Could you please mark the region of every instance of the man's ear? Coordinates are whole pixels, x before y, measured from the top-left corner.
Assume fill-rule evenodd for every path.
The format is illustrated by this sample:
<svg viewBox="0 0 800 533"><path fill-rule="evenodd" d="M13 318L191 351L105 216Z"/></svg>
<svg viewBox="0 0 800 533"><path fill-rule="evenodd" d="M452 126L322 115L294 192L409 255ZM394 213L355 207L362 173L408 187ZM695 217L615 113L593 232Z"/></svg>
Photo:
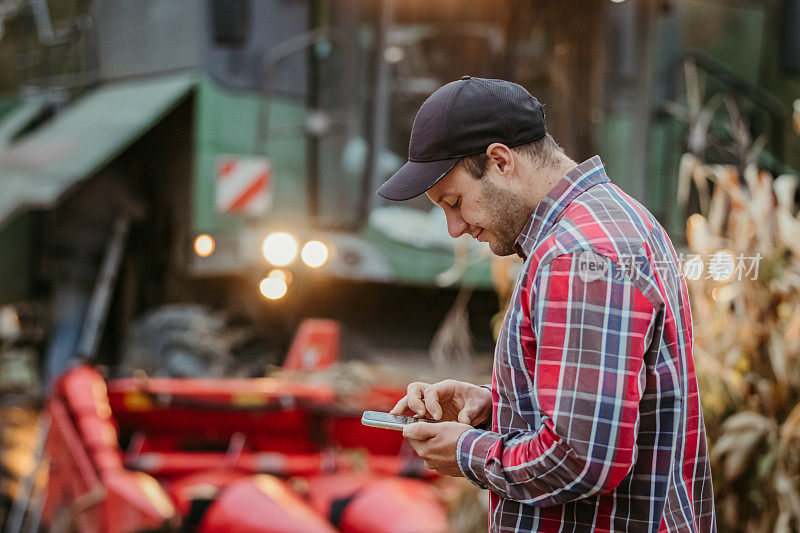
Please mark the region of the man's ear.
<svg viewBox="0 0 800 533"><path fill-rule="evenodd" d="M501 143L493 143L486 148L486 155L488 156L489 160L488 164L496 166L500 174L507 177L513 176L515 168L515 161L514 154L509 147Z"/></svg>

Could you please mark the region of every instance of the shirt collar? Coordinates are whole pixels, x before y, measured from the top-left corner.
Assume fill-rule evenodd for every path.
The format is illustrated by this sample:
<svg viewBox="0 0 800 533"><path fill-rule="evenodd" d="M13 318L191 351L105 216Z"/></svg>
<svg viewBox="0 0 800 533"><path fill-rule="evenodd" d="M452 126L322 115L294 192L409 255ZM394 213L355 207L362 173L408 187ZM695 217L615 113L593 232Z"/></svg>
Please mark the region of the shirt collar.
<svg viewBox="0 0 800 533"><path fill-rule="evenodd" d="M546 233L560 217L562 213L571 202L579 195L591 187L599 183L610 181L606 174L600 157L596 155L580 164L558 181L537 206L515 243L514 249L519 256L526 260L542 235Z"/></svg>

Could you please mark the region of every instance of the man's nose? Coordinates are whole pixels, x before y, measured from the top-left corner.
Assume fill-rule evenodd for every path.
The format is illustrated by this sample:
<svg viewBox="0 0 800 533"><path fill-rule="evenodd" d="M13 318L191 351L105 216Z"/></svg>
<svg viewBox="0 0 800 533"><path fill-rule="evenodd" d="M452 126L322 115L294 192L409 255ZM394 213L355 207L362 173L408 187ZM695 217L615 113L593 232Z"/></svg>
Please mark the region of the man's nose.
<svg viewBox="0 0 800 533"><path fill-rule="evenodd" d="M452 238L456 238L468 231L469 226L464 219L450 210L445 210L446 214L448 231Z"/></svg>

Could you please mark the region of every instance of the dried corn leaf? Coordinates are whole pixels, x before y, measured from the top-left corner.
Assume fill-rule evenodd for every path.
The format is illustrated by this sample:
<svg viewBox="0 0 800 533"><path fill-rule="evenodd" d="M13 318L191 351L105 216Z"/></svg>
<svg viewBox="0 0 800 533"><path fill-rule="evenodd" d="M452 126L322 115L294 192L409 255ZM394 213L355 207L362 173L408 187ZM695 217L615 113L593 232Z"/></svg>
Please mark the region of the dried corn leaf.
<svg viewBox="0 0 800 533"><path fill-rule="evenodd" d="M693 154L687 153L681 157L679 169L677 199L679 207L684 210L687 208L691 189L691 182L694 170L699 164L699 160Z"/></svg>
<svg viewBox="0 0 800 533"><path fill-rule="evenodd" d="M783 174L775 179L773 183L773 187L779 206L790 212L794 209L794 200L798 185L798 180L797 176Z"/></svg>
<svg viewBox="0 0 800 533"><path fill-rule="evenodd" d="M773 529L773 533L793 533L792 522L792 517L791 513L783 511L779 514Z"/></svg>
<svg viewBox="0 0 800 533"><path fill-rule="evenodd" d="M787 418L781 428L780 435L780 443L782 447L787 446L792 439L800 439L800 404L796 405Z"/></svg>
<svg viewBox="0 0 800 533"><path fill-rule="evenodd" d="M781 497L781 501L784 513L787 511L792 514L794 519L800 521L800 494L797 489L797 484L790 479L785 473L777 473L775 481L775 486L776 490Z"/></svg>
<svg viewBox="0 0 800 533"><path fill-rule="evenodd" d="M722 430L726 433L756 432L765 433L770 432L774 426L774 422L770 419L758 413L749 411L745 411L732 415L726 419L722 426Z"/></svg>
<svg viewBox="0 0 800 533"><path fill-rule="evenodd" d="M709 230L714 235L721 235L728 215L729 196L722 186L715 186L714 191L711 197L708 213ZM724 179L727 172L724 167L714 167L714 181L718 182Z"/></svg>
<svg viewBox="0 0 800 533"><path fill-rule="evenodd" d="M708 217L710 202L710 189L708 181L708 167L698 165L694 167L693 171L691 175L697 189L701 212L704 216Z"/></svg>
<svg viewBox="0 0 800 533"><path fill-rule="evenodd" d="M788 373L787 355L783 338L777 330L770 331L768 355L771 362L775 378L781 384L785 385L788 377Z"/></svg>
<svg viewBox="0 0 800 533"><path fill-rule="evenodd" d="M758 445L764 439L764 434L759 432L741 433L737 435L737 441L736 446L732 447L725 456L723 473L726 480L731 481L737 479L744 473L746 469L755 459L759 451Z"/></svg>

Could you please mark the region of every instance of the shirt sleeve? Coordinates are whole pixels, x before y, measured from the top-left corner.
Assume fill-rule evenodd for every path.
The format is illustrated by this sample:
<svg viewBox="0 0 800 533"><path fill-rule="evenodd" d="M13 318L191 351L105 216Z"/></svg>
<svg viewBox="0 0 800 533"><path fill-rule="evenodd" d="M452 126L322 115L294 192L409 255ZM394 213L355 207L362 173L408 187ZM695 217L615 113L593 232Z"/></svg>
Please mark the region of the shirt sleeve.
<svg viewBox="0 0 800 533"><path fill-rule="evenodd" d="M637 457L636 444L640 402L644 388L644 355L650 343L655 316L653 306L624 273L621 267L605 256L584 251L560 255L539 269L531 284L530 318L536 347L522 356L533 385L534 404L539 406L540 423L526 419L532 430L503 434L475 429L468 430L459 438L457 458L462 473L474 483L506 498L537 506L555 505L614 489L626 477ZM590 270L586 268L587 259L597 262Z"/></svg>

